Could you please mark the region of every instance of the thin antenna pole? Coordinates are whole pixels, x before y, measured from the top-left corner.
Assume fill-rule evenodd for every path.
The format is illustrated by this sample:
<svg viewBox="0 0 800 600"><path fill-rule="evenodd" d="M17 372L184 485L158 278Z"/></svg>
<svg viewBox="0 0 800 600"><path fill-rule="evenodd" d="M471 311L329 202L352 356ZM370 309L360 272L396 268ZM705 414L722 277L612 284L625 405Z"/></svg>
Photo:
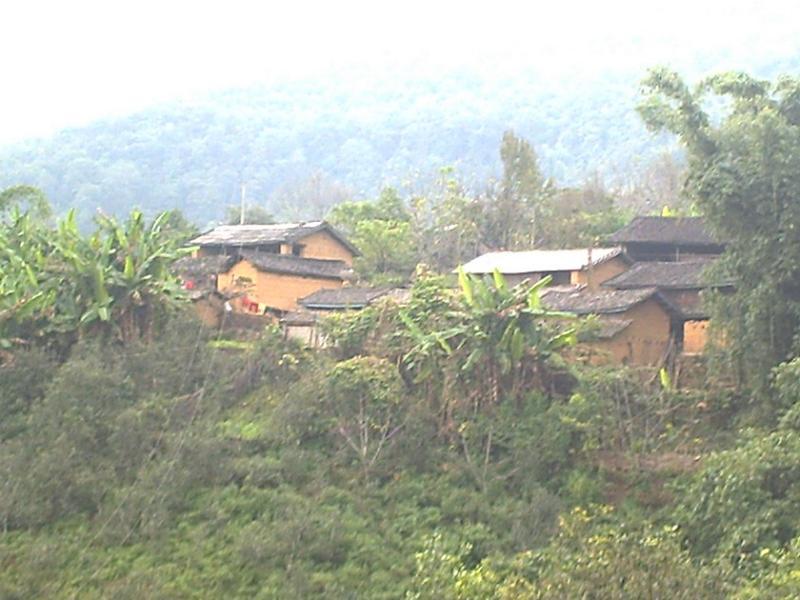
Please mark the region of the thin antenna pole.
<svg viewBox="0 0 800 600"><path fill-rule="evenodd" d="M240 225L243 225L245 222L245 209L246 203L245 205L246 191L246 184L241 182L241 192L240 197L241 195L240 216Z"/></svg>

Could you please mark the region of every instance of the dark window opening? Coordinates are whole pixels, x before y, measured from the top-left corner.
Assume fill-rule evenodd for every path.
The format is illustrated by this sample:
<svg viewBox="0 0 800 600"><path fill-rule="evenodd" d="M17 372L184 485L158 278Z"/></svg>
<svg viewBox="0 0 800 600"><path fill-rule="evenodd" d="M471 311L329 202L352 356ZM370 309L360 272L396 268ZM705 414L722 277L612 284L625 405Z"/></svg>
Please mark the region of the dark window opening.
<svg viewBox="0 0 800 600"><path fill-rule="evenodd" d="M548 275L552 277L551 285L569 285L571 282L571 273L568 271L558 271L556 272L544 273L543 276L547 276Z"/></svg>

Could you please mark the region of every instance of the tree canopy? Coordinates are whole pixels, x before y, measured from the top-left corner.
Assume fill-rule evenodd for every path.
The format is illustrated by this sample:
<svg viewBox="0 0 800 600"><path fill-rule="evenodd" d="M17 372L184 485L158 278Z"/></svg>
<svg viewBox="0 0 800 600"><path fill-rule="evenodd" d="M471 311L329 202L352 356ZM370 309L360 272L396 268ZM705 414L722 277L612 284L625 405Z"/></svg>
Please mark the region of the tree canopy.
<svg viewBox="0 0 800 600"><path fill-rule="evenodd" d="M667 130L677 135L689 152L687 191L727 249L721 267L736 282L734 294L718 297L718 323L725 323L724 347L744 378L762 389L768 384L770 369L796 353L800 320L800 80L785 76L773 82L759 80L742 73L725 73L705 78L692 89L675 73L663 68L651 70L643 84L646 95L639 109L647 125L656 130ZM705 107L716 97L728 101L722 114L712 113Z"/></svg>

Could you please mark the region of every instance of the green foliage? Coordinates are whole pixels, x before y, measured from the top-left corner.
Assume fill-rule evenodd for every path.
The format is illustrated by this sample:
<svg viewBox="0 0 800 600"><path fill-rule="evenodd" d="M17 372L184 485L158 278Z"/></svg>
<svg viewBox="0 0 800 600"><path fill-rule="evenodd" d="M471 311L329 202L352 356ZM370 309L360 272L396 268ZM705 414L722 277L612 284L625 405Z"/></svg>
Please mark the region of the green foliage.
<svg viewBox="0 0 800 600"><path fill-rule="evenodd" d="M431 537L422 552L417 554L417 570L409 598L442 598L464 600L489 598L504 599L584 598L623 599L631 598L686 599L722 597L728 589L717 570L696 568L687 552L681 549L679 538L674 529L621 524L613 520L608 508L591 511L576 509L561 521L559 534L545 550L519 554L509 560L486 559L474 566L465 561L470 549L469 545L453 550L445 547L440 536Z"/></svg>
<svg viewBox="0 0 800 600"><path fill-rule="evenodd" d="M348 189L371 198L383 185L423 189L441 166L457 164L477 182L499 175L502 167L496 145L511 124L520 135L535 142L548 176L573 185L599 167L607 174L626 173L665 147L664 140L648 140L630 102L640 73L629 69L623 77L580 79L569 77L545 80L499 69L480 77L462 72L436 76L380 71L358 74L334 70L310 81L284 81L279 85L233 90L203 98L197 105L163 105L132 115L63 131L53 136L8 147L1 152L0 188L27 181L45 191L59 214L77 206L81 224L88 224L96 207L122 218L135 205L149 215L176 207L201 226L223 219L225 206L236 202L241 182L247 182L248 197L263 200L265 208L280 220L323 218L329 203L317 203L316 195L337 202L353 196Z"/></svg>
<svg viewBox="0 0 800 600"><path fill-rule="evenodd" d="M509 288L499 272L490 281L474 277L459 270L460 297L454 298L442 291L439 298L449 307L441 324L438 317L430 314L414 315L412 306L400 315L406 334L412 345L403 360L419 384L427 385L429 397L439 405L445 427L449 423L452 412L459 406L475 411L498 404L502 399L521 403L524 390L544 387L543 371L546 361L559 349L574 342L574 331L562 325L571 316L543 309L539 300L540 289L549 283L549 278L544 278L534 285Z"/></svg>
<svg viewBox="0 0 800 600"><path fill-rule="evenodd" d="M763 570L754 578L743 586L734 597L738 600L774 600L798 597L800 593L800 565L797 560L800 555L800 538L796 538L790 546L784 550L774 551L767 549L762 550L759 556L759 561L765 565Z"/></svg>
<svg viewBox="0 0 800 600"><path fill-rule="evenodd" d="M0 223L0 346L53 342L65 347L84 333L100 333L114 336L125 344L140 338L150 338L155 327L169 310L177 306L183 297L178 280L170 271L171 262L189 251L179 247L181 234L171 213L163 213L149 224L141 212L134 210L124 224L104 215L98 215L96 232L89 236L82 234L72 211L52 229L34 213L12 208L8 219Z"/></svg>
<svg viewBox="0 0 800 600"><path fill-rule="evenodd" d="M55 361L53 356L38 348L29 348L14 355L13 360L0 364L0 441L13 437L26 429L28 414L34 403L43 396L55 369Z"/></svg>
<svg viewBox="0 0 800 600"><path fill-rule="evenodd" d="M185 308L169 267L192 228L177 212L149 220L136 210L123 222L101 215L92 234L83 234L71 212L54 227L36 216L38 192L21 187L3 195L0 252L0 589L2 597L460 598L774 598L797 596L799 417L798 359L776 355L751 368L770 385L773 430L730 431L743 412L730 389L684 390L683 378L645 370L567 367L561 353L584 324L541 307L541 286L509 287L502 276L437 275L417 265L408 302L390 300L325 320L322 328L332 348L312 354L271 326L246 342L224 329L213 338ZM406 279L420 259L444 273L486 244L521 244L532 232L542 244L587 244L613 227L621 213L596 179L579 190L557 190L544 184L530 143L510 133L502 145L505 177L496 193L476 194L445 168L436 187L407 201L388 189L374 202L348 202L333 209L329 216L362 247L361 276L373 282ZM652 123L679 129L692 150L690 186L707 212L716 200L701 196L722 180L721 197L732 199L743 175L759 190L769 174L776 175L773 199L790 204L792 135L800 93L792 79L770 85L744 76L711 78L695 92L666 71L650 79L670 101L643 109ZM717 127L694 102L707 90L734 95L733 116ZM765 203L753 219L756 232L778 214L777 226L791 226L792 207ZM778 245L766 242L756 250L791 272L791 234ZM718 205L717 226L746 230L751 224L735 204ZM307 187L315 211L328 206L320 175ZM777 281L786 304L793 302L792 280L771 274L757 284ZM516 210L550 227L530 232L524 219L508 221ZM768 301L774 293L763 286L745 301ZM746 268L752 258L736 241L733 254ZM352 140L348 152L366 151L362 140ZM731 332L754 325L732 318ZM596 501L618 507L582 510ZM752 308L726 306L735 316ZM501 231L504 218L515 230Z"/></svg>
<svg viewBox="0 0 800 600"><path fill-rule="evenodd" d="M603 240L608 235L619 229L629 220L627 211L620 208L621 201L610 194L604 187L601 181L595 177L580 187L559 189L552 190L546 207L548 212L545 226L539 229L538 240L540 246L571 248L592 246Z"/></svg>
<svg viewBox="0 0 800 600"><path fill-rule="evenodd" d="M401 396L401 381L395 365L385 360L373 357L355 357L339 363L331 369L327 377L326 401L332 418L332 428L350 450L355 453L365 478L369 476L370 472L385 451L404 426L407 407Z"/></svg>
<svg viewBox="0 0 800 600"><path fill-rule="evenodd" d="M528 249L539 243L539 232L543 230L547 212L548 196L544 179L540 171L536 154L530 143L509 130L503 134L500 149L500 155L503 171L499 187L491 201L487 205L485 241L490 247L509 250Z"/></svg>
<svg viewBox="0 0 800 600"><path fill-rule="evenodd" d="M406 280L416 264L418 257L410 215L403 201L393 189L385 188L376 201L345 202L337 205L328 214L327 219L343 231L360 251L362 255L355 260L355 267L361 279L375 284L400 283Z"/></svg>
<svg viewBox="0 0 800 600"><path fill-rule="evenodd" d="M776 367L773 372L773 388L778 405L785 411L780 420L780 427L784 429L792 429L800 432L800 358L795 358Z"/></svg>
<svg viewBox="0 0 800 600"><path fill-rule="evenodd" d="M50 204L45 195L41 190L33 186L27 185L17 185L8 188L0 192L0 212L7 215L15 209L21 209L21 207L25 207L24 213L29 214L37 220L47 220L52 214L52 210Z"/></svg>
<svg viewBox="0 0 800 600"><path fill-rule="evenodd" d="M367 353L367 346L377 327L382 315L386 308L384 304L365 307L358 311L344 311L326 316L319 324L320 330L333 347L338 355L343 358L350 358L359 354Z"/></svg>
<svg viewBox="0 0 800 600"><path fill-rule="evenodd" d="M686 551L681 548L680 538L673 527L660 528L651 526L616 522L601 510L593 513L576 508L570 515L562 520L559 534L550 547L530 557L528 567L537 575L529 582L511 579L502 591L508 597L534 598L569 597L621 599L626 598L652 598L711 599L725 596L727 587L718 569L699 569Z"/></svg>
<svg viewBox="0 0 800 600"><path fill-rule="evenodd" d="M275 223L275 218L267 209L262 206L255 204L247 204L244 208L244 215L242 214L242 209L241 205L231 205L227 207L225 211L224 222L229 225L248 224L270 224ZM242 222L242 215L245 218Z"/></svg>
<svg viewBox="0 0 800 600"><path fill-rule="evenodd" d="M795 232L800 228L800 210L796 192L800 187L800 122L795 111L800 81L785 77L773 83L757 80L742 73L723 73L707 78L692 91L675 72L661 68L652 70L644 82L646 96L639 109L647 125L656 130L667 130L679 136L689 151L688 193L705 215L714 230L727 245L719 268L735 282L735 293L720 295L716 300L718 321L724 326L724 349L734 370L745 382L762 394L768 391L770 369L791 357L800 329L800 308L796 293L800 286L800 243ZM716 125L702 106L710 97L727 100L729 107Z"/></svg>
<svg viewBox="0 0 800 600"><path fill-rule="evenodd" d="M720 556L748 574L759 568L759 556L766 551L777 551L786 547L797 534L799 481L798 460L800 453L800 438L795 431L781 431L763 435L751 430L734 449L716 452L706 458L701 469L676 489L680 501L675 514L690 549L697 556Z"/></svg>

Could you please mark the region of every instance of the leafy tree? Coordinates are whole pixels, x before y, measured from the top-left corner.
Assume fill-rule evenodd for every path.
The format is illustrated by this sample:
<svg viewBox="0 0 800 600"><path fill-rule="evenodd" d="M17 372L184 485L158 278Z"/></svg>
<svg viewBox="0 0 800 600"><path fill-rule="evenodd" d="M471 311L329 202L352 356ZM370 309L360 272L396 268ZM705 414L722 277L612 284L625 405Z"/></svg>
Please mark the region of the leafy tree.
<svg viewBox="0 0 800 600"><path fill-rule="evenodd" d="M373 357L355 357L337 364L328 374L327 402L334 417L333 428L336 435L341 437L348 448L354 452L359 463L365 480L369 477L371 470L404 425L404 414L407 409L401 395L401 382L395 366L387 361Z"/></svg>
<svg viewBox="0 0 800 600"><path fill-rule="evenodd" d="M175 209L165 212L168 214L163 223L163 229L165 233L172 236L182 244L199 235L200 231L198 227L188 219L180 209Z"/></svg>
<svg viewBox="0 0 800 600"><path fill-rule="evenodd" d="M509 250L528 249L540 244L540 237L544 239L544 220L548 212L547 203L546 183L540 171L536 154L530 143L509 130L503 134L500 151L503 172L499 187L488 199L486 209L486 226L485 241L490 247Z"/></svg>
<svg viewBox="0 0 800 600"><path fill-rule="evenodd" d="M328 215L327 219L345 232L362 254L355 262L356 270L361 278L372 283L399 283L407 280L416 263L417 257L414 235L410 221L411 217L403 201L392 188L388 188L383 190L377 201L344 202L335 206Z"/></svg>
<svg viewBox="0 0 800 600"><path fill-rule="evenodd" d="M654 130L668 130L679 136L689 153L687 192L703 212L712 228L727 245L721 268L735 280L735 293L718 298L718 320L725 328L726 352L744 382L764 391L768 387L770 369L796 352L800 328L800 113L800 80L784 77L773 83L755 79L742 73L725 73L708 77L692 91L677 74L664 68L651 70L644 82L646 97L638 108L647 125ZM729 108L717 125L703 106L710 93L729 100Z"/></svg>
<svg viewBox="0 0 800 600"><path fill-rule="evenodd" d="M465 187L454 175L454 168L441 168L436 187L430 194L418 196L412 199L410 209L412 217L412 225L422 262L442 271L447 271L473 258L482 251L480 227L482 215L482 209L479 200L469 194Z"/></svg>
<svg viewBox="0 0 800 600"><path fill-rule="evenodd" d="M0 212L4 214L8 215L12 208L24 209L24 214L29 214L35 218L43 220L49 218L52 214L52 209L48 200L44 193L39 189L33 186L27 185L18 185L6 189L0 192Z"/></svg>
<svg viewBox="0 0 800 600"><path fill-rule="evenodd" d="M698 557L720 557L749 575L764 567L759 563L761 554L766 551L777 551L786 547L798 535L798 501L800 494L798 459L800 455L800 437L796 431L784 430L765 435L755 431L747 431L734 449L716 452L707 457L699 471L685 480L678 488L679 503L672 516L680 524L689 548Z"/></svg>
<svg viewBox="0 0 800 600"><path fill-rule="evenodd" d="M352 195L347 188L321 171L316 171L310 175L304 178L286 182L275 191L271 199L271 205L275 211L289 219L306 220L321 219L333 206L344 201Z"/></svg>
<svg viewBox="0 0 800 600"><path fill-rule="evenodd" d="M98 229L91 238L80 235L73 211L60 223L57 237L56 250L65 268L56 271L60 292L56 307L67 326L71 323L82 329L96 328L112 333L126 344L141 337L149 339L158 320L164 311L174 306L183 297L177 277L170 272L170 264L190 250L177 247L178 242L164 231L164 225L170 214L164 213L148 225L142 212L134 210L124 224L106 215L97 216Z"/></svg>
<svg viewBox="0 0 800 600"><path fill-rule="evenodd" d="M49 206L38 190L24 186L8 189L0 195L2 199L0 229L0 352L41 337L49 326L48 321L57 290L51 283L46 273L53 249L51 233L43 220L49 213ZM23 211L20 205L27 206L27 210Z"/></svg>
<svg viewBox="0 0 800 600"><path fill-rule="evenodd" d="M139 337L149 338L158 319L182 297L178 280L169 270L172 261L189 250L181 248L182 235L169 225L171 213L163 213L149 224L140 211L133 211L124 225L102 214L97 217L97 231L87 238L80 230L73 210L52 229L40 218L47 213L47 207L33 203L29 212L21 212L17 205L8 209L7 216L0 226L0 345L6 349L35 342L47 343L55 341L69 345L79 333L93 330L111 333L127 343ZM24 198L44 202L38 195L24 189ZM18 190L5 198L17 201Z"/></svg>
<svg viewBox="0 0 800 600"><path fill-rule="evenodd" d="M248 224L270 224L275 223L275 218L266 208L260 205L247 203L244 209L244 221L242 224L241 206L237 205L230 205L226 208L225 213L224 222L229 225Z"/></svg>
<svg viewBox="0 0 800 600"><path fill-rule="evenodd" d="M617 230L625 224L627 214L618 208L616 198L606 190L602 182L597 176L585 182L581 187L552 190L549 205L550 213L547 220L547 227L540 237L540 241L550 247L559 247L570 248L591 246L599 242L607 235Z"/></svg>
<svg viewBox="0 0 800 600"><path fill-rule="evenodd" d="M339 203L331 209L326 218L330 222L346 233L352 234L360 222L378 220L392 222L407 222L411 221L411 216L404 202L395 189L384 187L376 201L350 201Z"/></svg>
<svg viewBox="0 0 800 600"><path fill-rule="evenodd" d="M417 568L412 589L406 598L443 598L455 600L476 600L485 598L535 600L553 598L581 598L623 600L630 598L677 599L688 600L721 598L732 589L721 576L726 574L722 569L696 567L687 552L681 548L679 538L673 527L660 528L644 525L626 525L615 521L609 508L601 507L591 511L576 509L562 518L560 532L546 549L522 553L505 560L485 559L472 567L468 562L469 544L455 549L447 548L440 536L434 536L417 555Z"/></svg>
<svg viewBox="0 0 800 600"><path fill-rule="evenodd" d="M452 304L443 329L425 329L411 313L400 314L413 345L405 357L406 364L422 383L433 377L438 383L434 396L440 399L444 427L451 427L452 412L458 404L479 411L505 400L521 402L524 391L543 386L543 369L547 361L559 348L574 342L574 329L566 327L549 326L547 322L553 319L569 319L570 315L542 308L539 296L542 288L549 283L549 278L544 278L532 286L508 287L502 275L497 271L491 280L483 280L459 270L461 293Z"/></svg>

